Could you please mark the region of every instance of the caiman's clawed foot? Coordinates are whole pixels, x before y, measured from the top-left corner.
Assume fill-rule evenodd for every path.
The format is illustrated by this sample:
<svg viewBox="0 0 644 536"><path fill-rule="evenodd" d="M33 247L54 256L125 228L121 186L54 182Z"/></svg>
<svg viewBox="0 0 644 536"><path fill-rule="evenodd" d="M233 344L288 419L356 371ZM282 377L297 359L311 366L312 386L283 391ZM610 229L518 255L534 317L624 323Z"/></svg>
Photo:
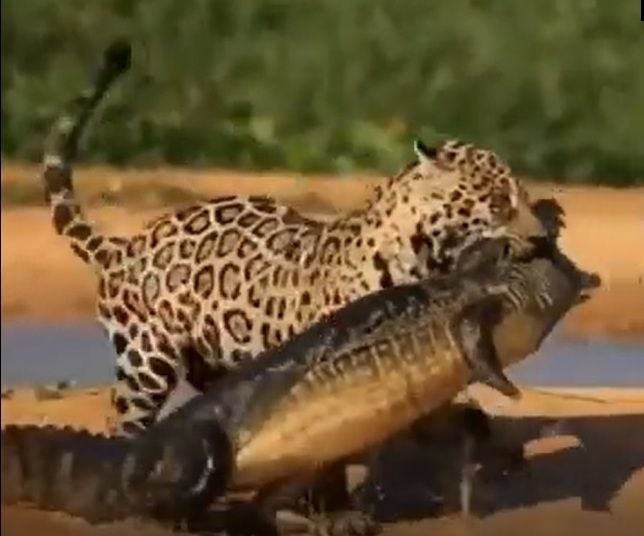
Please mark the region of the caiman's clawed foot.
<svg viewBox="0 0 644 536"><path fill-rule="evenodd" d="M213 508L197 518L192 518L189 522L173 527L174 531L202 536L279 536L283 534L276 525L274 517L268 514L251 501L224 505L221 509Z"/></svg>
<svg viewBox="0 0 644 536"><path fill-rule="evenodd" d="M348 511L319 514L308 517L293 510L279 510L275 515L275 523L280 535L340 536L372 536L378 534L381 529L379 524L368 514L358 511Z"/></svg>
<svg viewBox="0 0 644 536"><path fill-rule="evenodd" d="M226 511L206 515L198 522L182 527L192 533L213 536L374 536L381 532L381 527L371 516L359 511L348 511L325 514L318 514L308 517L293 510L279 510L272 515L268 514L265 509L252 502L250 503L234 505Z"/></svg>
<svg viewBox="0 0 644 536"><path fill-rule="evenodd" d="M277 524L273 518L265 513L261 508L257 508L256 504L251 503L241 506L239 504L226 513L226 525L225 536L279 536L284 533L280 530Z"/></svg>
<svg viewBox="0 0 644 536"><path fill-rule="evenodd" d="M369 514L359 511L346 511L344 512L336 512L322 516L318 518L314 518L314 531L311 533L317 536L372 536L381 533L381 527L379 523L372 518Z"/></svg>
<svg viewBox="0 0 644 536"><path fill-rule="evenodd" d="M288 509L285 509L275 512L275 523L281 535L312 534L315 532L315 524L313 520L301 513Z"/></svg>

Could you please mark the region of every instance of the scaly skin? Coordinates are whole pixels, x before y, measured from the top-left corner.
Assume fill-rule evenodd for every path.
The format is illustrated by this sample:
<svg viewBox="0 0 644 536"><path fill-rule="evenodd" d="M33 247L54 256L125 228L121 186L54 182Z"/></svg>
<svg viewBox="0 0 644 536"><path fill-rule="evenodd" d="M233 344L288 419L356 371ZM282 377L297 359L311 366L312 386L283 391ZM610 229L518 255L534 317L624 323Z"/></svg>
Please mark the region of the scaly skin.
<svg viewBox="0 0 644 536"><path fill-rule="evenodd" d="M553 244L542 251L543 256L522 262L507 262L502 254L504 240L489 240L472 247L459 273L422 283L389 288L357 300L260 358L231 373L204 395L194 399L132 441L92 437L78 431L9 427L2 432L3 468L3 502L32 500L38 507L69 511L77 487L85 486L84 504L72 512L95 520L116 519L130 514L174 522L197 519L214 499L227 490L265 492L294 479L311 477L322 467L342 461L378 445L453 398L471 381L483 381L512 397L519 394L501 370L532 353L560 318L579 301L583 289L599 285L597 279L579 271ZM52 474L58 487L51 488Z"/></svg>
<svg viewBox="0 0 644 536"><path fill-rule="evenodd" d="M41 508L68 512L93 522L107 521L120 517L120 508L127 503L114 479L118 477L112 468L122 466L126 452L124 440L66 428L9 425L2 430L2 503L30 502Z"/></svg>

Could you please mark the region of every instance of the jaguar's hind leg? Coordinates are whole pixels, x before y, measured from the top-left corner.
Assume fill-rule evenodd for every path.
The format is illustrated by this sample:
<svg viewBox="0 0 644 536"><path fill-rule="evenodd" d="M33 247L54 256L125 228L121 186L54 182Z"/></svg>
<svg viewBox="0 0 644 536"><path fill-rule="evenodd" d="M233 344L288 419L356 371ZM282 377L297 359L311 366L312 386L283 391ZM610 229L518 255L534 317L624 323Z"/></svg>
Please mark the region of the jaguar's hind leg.
<svg viewBox="0 0 644 536"><path fill-rule="evenodd" d="M156 420L160 410L177 384L182 364L178 345L173 343L167 336L158 333L154 337L150 325L145 325L137 329L136 337L131 330L127 331L115 329L111 330L111 339L117 354L116 384L112 403L117 415L115 432L119 435L131 436L140 432L147 428Z"/></svg>

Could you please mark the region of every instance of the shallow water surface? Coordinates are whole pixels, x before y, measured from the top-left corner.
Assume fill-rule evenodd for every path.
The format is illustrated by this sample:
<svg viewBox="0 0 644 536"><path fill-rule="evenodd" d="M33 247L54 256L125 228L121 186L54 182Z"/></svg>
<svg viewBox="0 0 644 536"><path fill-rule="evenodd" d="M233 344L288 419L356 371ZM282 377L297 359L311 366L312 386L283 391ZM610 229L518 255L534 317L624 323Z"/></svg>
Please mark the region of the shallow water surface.
<svg viewBox="0 0 644 536"><path fill-rule="evenodd" d="M78 385L93 385L110 383L114 376L115 357L110 345L100 328L94 323L60 324L45 324L13 322L2 324L1 351L2 386L41 383L50 383L67 379L75 380ZM628 387L644 386L644 343L627 343L596 339L565 339L553 333L535 355L510 369L509 375L519 381L533 385L552 386L605 386Z"/></svg>

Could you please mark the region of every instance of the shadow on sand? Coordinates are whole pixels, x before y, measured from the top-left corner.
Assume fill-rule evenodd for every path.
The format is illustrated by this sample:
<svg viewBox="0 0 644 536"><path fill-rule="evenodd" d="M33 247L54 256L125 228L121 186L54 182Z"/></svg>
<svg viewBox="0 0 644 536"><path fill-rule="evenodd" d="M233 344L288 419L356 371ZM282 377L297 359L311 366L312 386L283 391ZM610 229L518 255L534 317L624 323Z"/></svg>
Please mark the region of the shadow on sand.
<svg viewBox="0 0 644 536"><path fill-rule="evenodd" d="M632 475L644 466L644 415L631 415L567 417L561 418L531 417L495 417L492 422L495 440L507 445L520 444L527 446L528 458L526 462L511 467L509 471L500 470L497 459L486 458L485 452L477 454L478 468L473 482L472 515L483 518L495 513L562 499L580 498L582 511L610 511L612 501ZM459 487L462 450L452 438L439 438L422 445L398 438L382 449L370 465L370 476L355 492L362 507L372 510L381 521L403 521L459 513ZM548 451L547 443L556 446Z"/></svg>

